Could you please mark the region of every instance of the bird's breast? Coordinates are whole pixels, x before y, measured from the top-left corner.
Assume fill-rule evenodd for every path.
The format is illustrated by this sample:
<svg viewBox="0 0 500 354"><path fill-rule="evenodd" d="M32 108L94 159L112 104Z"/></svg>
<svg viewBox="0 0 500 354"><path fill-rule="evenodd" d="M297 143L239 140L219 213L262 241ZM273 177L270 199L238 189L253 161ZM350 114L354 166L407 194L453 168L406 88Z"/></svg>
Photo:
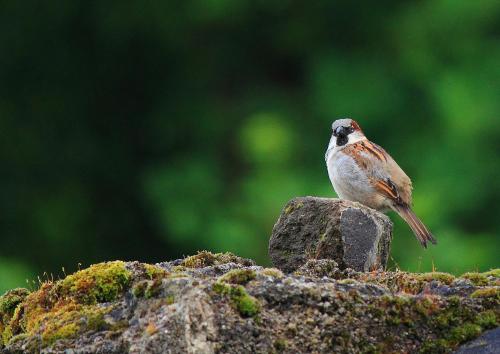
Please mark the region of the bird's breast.
<svg viewBox="0 0 500 354"><path fill-rule="evenodd" d="M340 198L359 202L368 205L373 203L369 201L374 197L374 190L370 183L365 171L360 168L352 157L343 153L341 151L337 151L328 155L327 164L328 174L334 189Z"/></svg>

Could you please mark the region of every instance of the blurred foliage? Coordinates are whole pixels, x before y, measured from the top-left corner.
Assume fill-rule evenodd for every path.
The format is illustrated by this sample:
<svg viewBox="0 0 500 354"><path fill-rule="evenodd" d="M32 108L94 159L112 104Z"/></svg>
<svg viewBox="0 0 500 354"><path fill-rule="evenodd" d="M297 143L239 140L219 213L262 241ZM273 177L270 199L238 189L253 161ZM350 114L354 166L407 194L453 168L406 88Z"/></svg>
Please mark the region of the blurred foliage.
<svg viewBox="0 0 500 354"><path fill-rule="evenodd" d="M231 251L267 265L267 242L274 222L288 199L301 195L334 196L324 165L324 153L329 139L331 123L335 118L349 116L358 120L369 138L385 147L413 179L415 209L439 240L438 247L422 250L406 225L394 214L393 266L412 271L435 269L457 273L499 267L500 236L500 164L500 2L495 0L469 1L391 1L367 2L259 0L201 0L150 2L72 2L5 1L0 4L0 152L2 188L0 262L0 290L23 284L46 271L58 276L64 266L69 273L81 264L113 259L159 261L191 254L196 250Z"/></svg>

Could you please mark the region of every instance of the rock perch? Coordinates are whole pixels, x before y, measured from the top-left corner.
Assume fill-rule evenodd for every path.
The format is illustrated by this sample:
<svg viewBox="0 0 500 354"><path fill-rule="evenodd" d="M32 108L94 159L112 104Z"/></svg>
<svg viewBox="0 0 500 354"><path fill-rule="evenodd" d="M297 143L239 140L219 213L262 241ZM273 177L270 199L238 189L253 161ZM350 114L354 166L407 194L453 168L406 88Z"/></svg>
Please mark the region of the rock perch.
<svg viewBox="0 0 500 354"><path fill-rule="evenodd" d="M337 262L340 269L351 268L357 271L369 271L386 268L392 236L392 221L385 215L358 203L337 199L310 197L299 197L291 200L284 208L273 229L269 245L269 255L274 266L286 272L292 272L302 266L310 259L331 259Z"/></svg>

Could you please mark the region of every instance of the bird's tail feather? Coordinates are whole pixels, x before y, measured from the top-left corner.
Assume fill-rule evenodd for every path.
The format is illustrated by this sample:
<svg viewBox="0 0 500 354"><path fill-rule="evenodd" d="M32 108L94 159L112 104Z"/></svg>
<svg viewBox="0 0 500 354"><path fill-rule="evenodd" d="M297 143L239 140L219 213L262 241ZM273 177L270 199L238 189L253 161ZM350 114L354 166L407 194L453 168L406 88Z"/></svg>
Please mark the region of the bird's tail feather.
<svg viewBox="0 0 500 354"><path fill-rule="evenodd" d="M410 227L421 244L425 249L427 246L427 242L431 242L433 244L437 244L437 241L427 228L411 209L408 205L397 205L392 208L407 222Z"/></svg>

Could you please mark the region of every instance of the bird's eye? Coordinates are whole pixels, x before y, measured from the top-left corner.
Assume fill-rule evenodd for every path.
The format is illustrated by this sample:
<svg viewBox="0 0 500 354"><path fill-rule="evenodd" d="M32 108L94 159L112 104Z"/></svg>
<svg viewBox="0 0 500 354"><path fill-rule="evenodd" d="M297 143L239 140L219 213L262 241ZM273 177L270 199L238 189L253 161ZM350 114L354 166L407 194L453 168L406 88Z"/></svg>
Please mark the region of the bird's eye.
<svg viewBox="0 0 500 354"><path fill-rule="evenodd" d="M338 127L334 130L334 136L336 136L347 135L346 128L342 126Z"/></svg>

